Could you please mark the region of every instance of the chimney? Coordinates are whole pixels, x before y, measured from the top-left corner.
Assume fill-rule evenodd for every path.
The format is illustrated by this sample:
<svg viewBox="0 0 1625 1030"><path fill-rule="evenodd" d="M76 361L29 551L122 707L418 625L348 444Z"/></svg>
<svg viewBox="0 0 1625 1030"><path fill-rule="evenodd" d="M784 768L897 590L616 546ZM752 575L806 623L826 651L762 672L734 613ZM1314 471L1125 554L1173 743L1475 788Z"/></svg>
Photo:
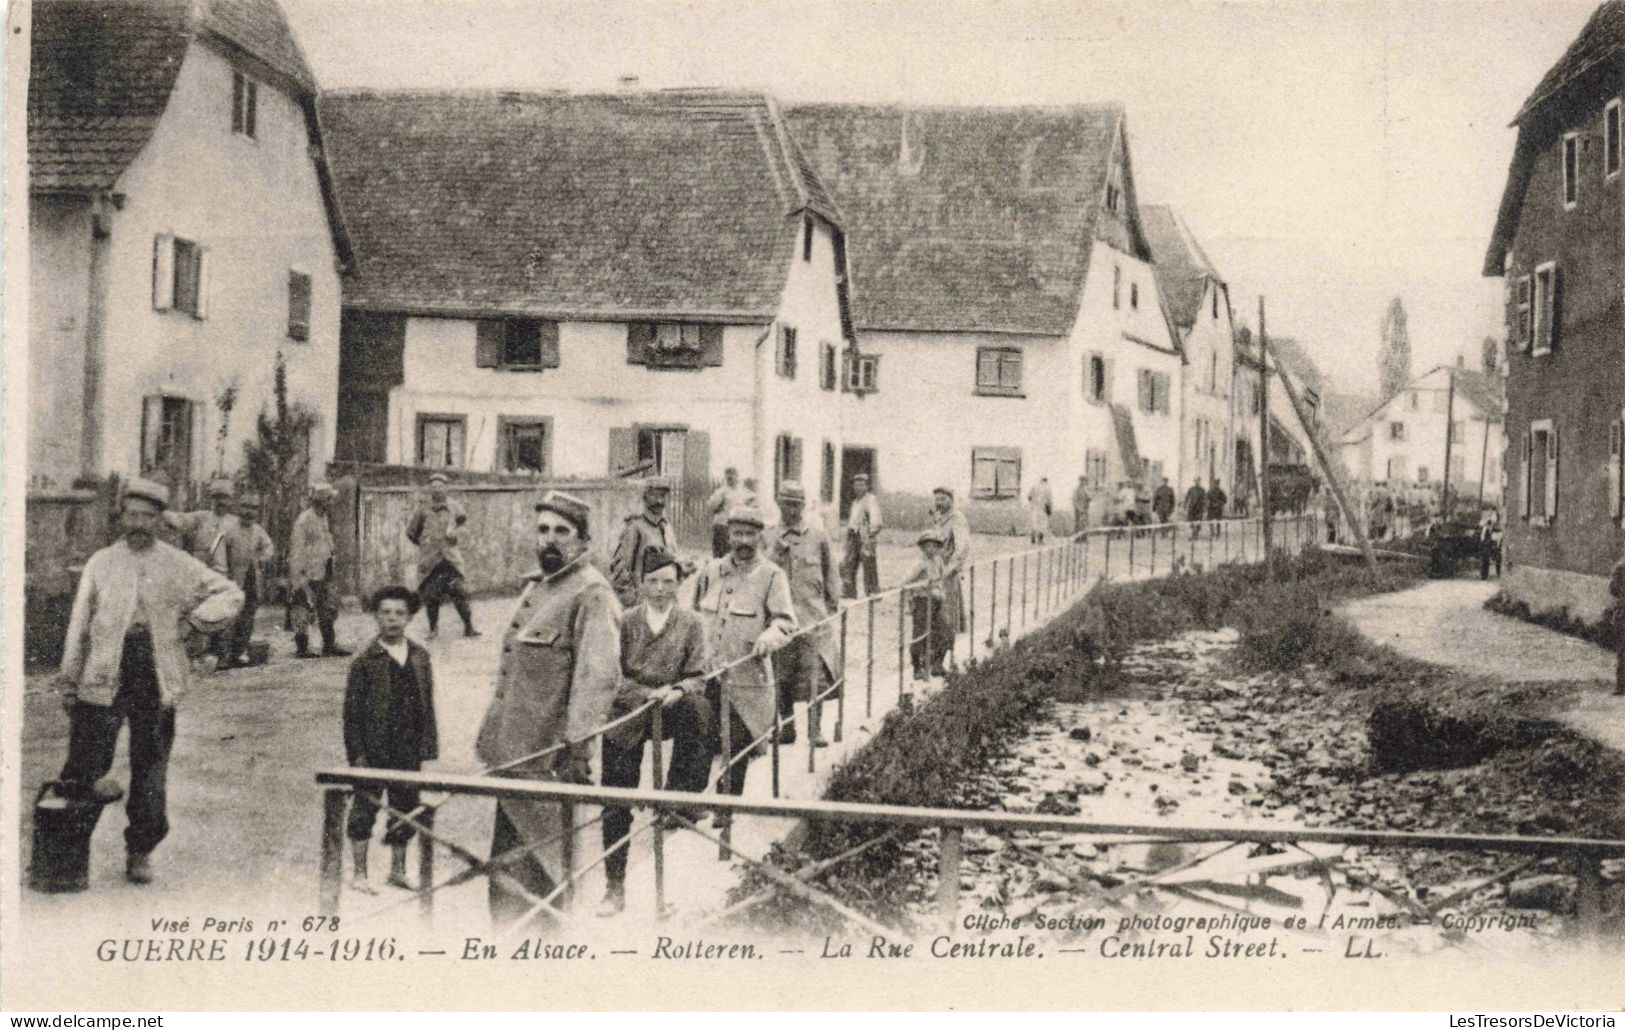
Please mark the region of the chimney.
<svg viewBox="0 0 1625 1030"><path fill-rule="evenodd" d="M1456 367L1459 369L1465 369L1465 363L1464 354L1458 353L1456 360Z"/></svg>
<svg viewBox="0 0 1625 1030"><path fill-rule="evenodd" d="M617 78L617 88L622 92L631 92L636 91L639 87L640 80L638 74L622 73Z"/></svg>

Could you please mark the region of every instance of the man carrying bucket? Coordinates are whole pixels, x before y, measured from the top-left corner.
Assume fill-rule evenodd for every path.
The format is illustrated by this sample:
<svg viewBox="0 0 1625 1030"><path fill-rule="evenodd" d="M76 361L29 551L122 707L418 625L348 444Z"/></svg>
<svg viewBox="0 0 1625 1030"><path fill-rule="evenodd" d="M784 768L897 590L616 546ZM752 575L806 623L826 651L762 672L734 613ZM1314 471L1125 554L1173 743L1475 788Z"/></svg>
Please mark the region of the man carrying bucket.
<svg viewBox="0 0 1625 1030"><path fill-rule="evenodd" d="M59 677L63 703L71 718L67 759L59 778L66 796L84 796L112 767L119 733L126 718L130 724L130 783L127 806L127 880L142 885L152 881L150 854L167 834L166 799L167 764L175 736L175 707L187 687L189 663L182 637L185 626L201 633L218 632L231 622L243 604L243 593L230 579L180 550L156 539L155 532L168 501L168 488L142 479L127 482L120 510L121 539L93 554L83 570L72 610Z"/></svg>

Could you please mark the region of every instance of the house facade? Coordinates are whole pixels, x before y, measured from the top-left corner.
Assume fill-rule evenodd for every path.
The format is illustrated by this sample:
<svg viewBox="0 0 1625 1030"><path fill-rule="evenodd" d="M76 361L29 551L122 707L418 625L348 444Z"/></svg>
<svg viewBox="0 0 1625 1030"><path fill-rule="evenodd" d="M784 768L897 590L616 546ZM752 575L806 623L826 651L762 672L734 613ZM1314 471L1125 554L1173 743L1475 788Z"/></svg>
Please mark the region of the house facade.
<svg viewBox="0 0 1625 1030"><path fill-rule="evenodd" d="M601 95L360 91L328 94L322 104L341 202L352 219L361 271L345 281L338 459L558 477L652 474L678 477L700 490L731 466L765 486L791 477L833 499L841 452L840 376L850 356L843 231L829 196L802 160L772 99L760 95L697 91Z"/></svg>
<svg viewBox="0 0 1625 1030"><path fill-rule="evenodd" d="M1625 2L1611 0L1599 7L1569 50L1543 78L1513 121L1518 139L1483 272L1505 280L1507 325L1506 398L1507 565L1501 589L1538 612L1566 608L1571 617L1599 621L1608 607L1607 578L1625 543L1625 466L1621 456L1625 426L1625 296L1620 287L1625 264L1621 123L1621 103L1625 96Z"/></svg>
<svg viewBox="0 0 1625 1030"><path fill-rule="evenodd" d="M1157 277L1167 311L1178 335L1184 359L1182 382L1183 401L1181 422L1182 476L1176 486L1182 492L1198 479L1206 486L1217 481L1229 496L1236 496L1237 441L1235 404L1232 397L1236 358L1234 324L1228 287L1180 215L1167 205L1144 205L1140 211L1155 262Z"/></svg>
<svg viewBox="0 0 1625 1030"><path fill-rule="evenodd" d="M1338 440L1338 450L1344 472L1356 488L1382 484L1394 487L1442 489L1447 471L1451 494L1461 502L1501 502L1501 451L1502 415L1498 379L1466 368L1439 366L1410 381L1403 390L1370 412Z"/></svg>
<svg viewBox="0 0 1625 1030"><path fill-rule="evenodd" d="M1047 477L1059 512L1067 513L1078 476L1087 474L1097 494L1093 518L1108 517L1118 482L1180 476L1180 353L1162 309L1136 204L1124 117L1120 106L1033 108L925 107L828 104L791 107L788 115L794 135L841 209L851 236L854 319L861 351L847 378L846 452L841 497L846 500L852 473L868 472L890 517L907 521L924 511L934 487L948 485L979 527L997 531L1023 525L1022 504L1038 479Z"/></svg>
<svg viewBox="0 0 1625 1030"><path fill-rule="evenodd" d="M278 354L285 365L288 398L315 414L308 459L319 470L332 455L339 345L339 265L349 253L329 188L315 116L316 83L275 0L153 0L141 3L44 0L33 5L29 124L31 491L54 491L110 473L165 479L183 496L202 479L236 471L260 410L272 404Z"/></svg>

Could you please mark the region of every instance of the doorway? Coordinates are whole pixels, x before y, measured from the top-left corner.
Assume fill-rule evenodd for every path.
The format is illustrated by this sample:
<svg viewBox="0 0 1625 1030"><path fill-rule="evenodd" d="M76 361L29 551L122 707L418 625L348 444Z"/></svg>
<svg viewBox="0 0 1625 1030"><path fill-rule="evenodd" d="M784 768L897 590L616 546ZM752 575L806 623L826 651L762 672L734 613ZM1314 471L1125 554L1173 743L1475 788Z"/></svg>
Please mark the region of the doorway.
<svg viewBox="0 0 1625 1030"><path fill-rule="evenodd" d="M839 504L840 520L846 521L854 495L852 484L853 478L860 473L868 476L871 491L878 494L881 485L878 477L876 455L875 449L866 447L842 447L842 453Z"/></svg>

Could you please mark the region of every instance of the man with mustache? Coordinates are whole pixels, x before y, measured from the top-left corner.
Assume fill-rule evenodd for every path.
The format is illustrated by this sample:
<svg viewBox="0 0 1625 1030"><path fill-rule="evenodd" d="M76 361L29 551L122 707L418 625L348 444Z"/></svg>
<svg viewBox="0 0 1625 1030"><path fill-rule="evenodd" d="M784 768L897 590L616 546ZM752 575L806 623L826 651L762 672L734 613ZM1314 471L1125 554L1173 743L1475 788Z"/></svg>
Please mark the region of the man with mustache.
<svg viewBox="0 0 1625 1030"><path fill-rule="evenodd" d="M156 539L156 530L168 501L168 488L136 477L126 484L120 510L121 539L91 555L81 575L69 625L59 677L62 699L71 719L67 759L59 777L68 792L85 792L111 769L123 722L130 721L128 818L126 879L138 885L152 882L150 854L167 834L166 793L167 767L175 735L175 707L188 686L189 663L182 639L186 631L218 632L239 612L244 595L227 577L178 549Z"/></svg>
<svg viewBox="0 0 1625 1030"><path fill-rule="evenodd" d="M664 483L650 482L643 490L644 511L627 519L611 559L610 576L620 603L627 609L638 603L639 586L648 570L647 557L652 548L672 556L677 552L675 533L664 513L670 496L670 487Z"/></svg>
<svg viewBox="0 0 1625 1030"><path fill-rule="evenodd" d="M707 628L707 643L714 669L748 658L711 681L706 690L715 710L720 734L721 719L728 719L728 748L722 748L719 740L712 743L730 765L718 792L739 796L744 790L748 761L755 752L754 741L765 736L774 726L776 710L775 681L769 655L782 647L798 625L786 575L777 565L764 560L760 554L764 519L754 507L736 507L729 515L730 554L710 561L695 578L692 597ZM729 823L728 813L718 812L712 824L721 828ZM728 703L724 709L721 684L728 687Z"/></svg>
<svg viewBox="0 0 1625 1030"><path fill-rule="evenodd" d="M530 576L504 636L495 692L478 735L475 752L497 775L590 784L589 760L593 732L607 720L620 685L620 609L608 580L589 559L589 508L585 501L566 493L550 490L536 506L537 551L541 569ZM513 881L539 900L551 893L562 875L562 807L546 803L502 800L498 803L491 851L493 859L519 847L553 838L552 843L501 865L502 874L488 877L489 906L493 921L502 926L521 917L533 906L512 885ZM548 755L540 754L560 744L569 745Z"/></svg>
<svg viewBox="0 0 1625 1030"><path fill-rule="evenodd" d="M768 558L782 569L786 575L798 623L804 628L820 623L839 608L841 587L832 543L823 528L804 519L805 491L799 482L784 481L779 488L782 525L766 531L763 548ZM816 700L834 679L838 656L833 628L826 625L791 639L775 660L780 744L795 744L794 707L798 692L807 695L809 746L822 747L829 743L820 736L821 701Z"/></svg>

